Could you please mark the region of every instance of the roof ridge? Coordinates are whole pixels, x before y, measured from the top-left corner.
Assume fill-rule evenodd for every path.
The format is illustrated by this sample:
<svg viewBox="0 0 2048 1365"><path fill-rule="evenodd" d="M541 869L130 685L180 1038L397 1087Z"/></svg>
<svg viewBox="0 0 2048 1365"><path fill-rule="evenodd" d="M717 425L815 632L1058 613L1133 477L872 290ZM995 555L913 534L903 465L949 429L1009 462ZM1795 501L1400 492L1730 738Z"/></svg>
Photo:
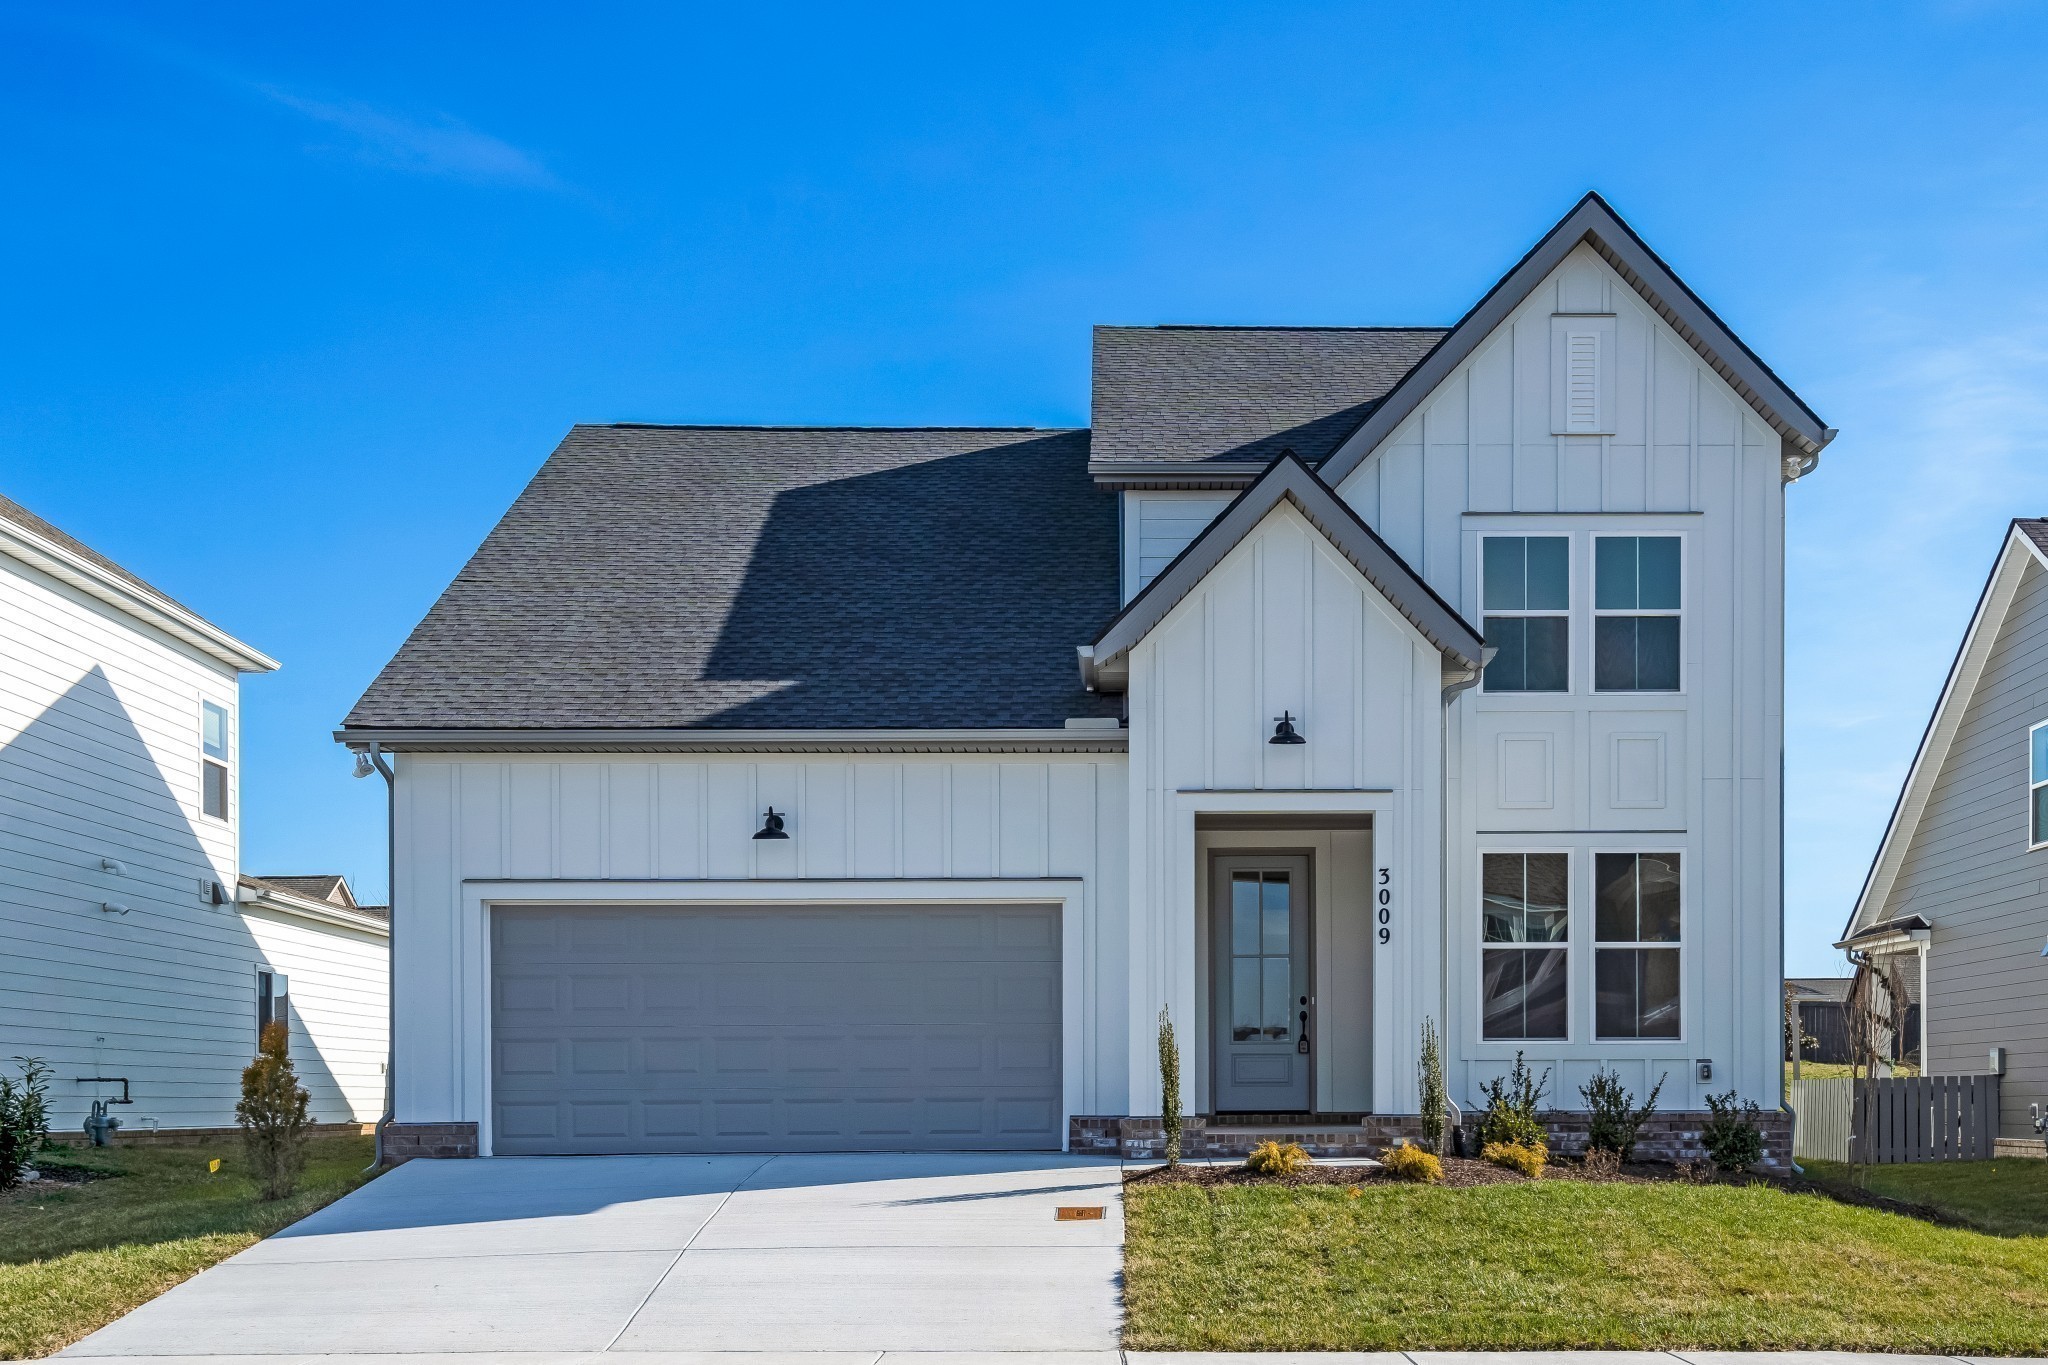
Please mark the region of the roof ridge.
<svg viewBox="0 0 2048 1365"><path fill-rule="evenodd" d="M1129 324L1095 324L1095 330L1256 332L1448 332L1453 328L1448 324L1382 324L1360 325L1336 324L1250 324L1133 323Z"/></svg>

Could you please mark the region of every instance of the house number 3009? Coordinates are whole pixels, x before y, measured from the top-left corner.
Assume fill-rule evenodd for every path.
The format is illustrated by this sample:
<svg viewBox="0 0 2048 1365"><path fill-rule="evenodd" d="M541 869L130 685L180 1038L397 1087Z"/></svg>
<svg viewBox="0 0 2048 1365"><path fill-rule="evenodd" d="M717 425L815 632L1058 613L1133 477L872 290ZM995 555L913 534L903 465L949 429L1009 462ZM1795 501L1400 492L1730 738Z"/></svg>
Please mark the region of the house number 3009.
<svg viewBox="0 0 2048 1365"><path fill-rule="evenodd" d="M1378 870L1378 882L1375 898L1375 910L1377 926L1377 942L1384 945L1391 941L1392 895L1390 869L1383 867Z"/></svg>

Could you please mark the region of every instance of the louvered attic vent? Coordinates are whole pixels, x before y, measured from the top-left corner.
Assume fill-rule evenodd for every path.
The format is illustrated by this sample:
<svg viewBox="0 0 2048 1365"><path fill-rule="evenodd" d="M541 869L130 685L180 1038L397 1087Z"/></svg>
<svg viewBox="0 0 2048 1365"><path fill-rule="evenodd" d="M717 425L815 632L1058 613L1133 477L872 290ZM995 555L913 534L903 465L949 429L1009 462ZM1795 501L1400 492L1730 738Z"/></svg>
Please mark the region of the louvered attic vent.
<svg viewBox="0 0 2048 1365"><path fill-rule="evenodd" d="M1561 435L1586 435L1613 434L1614 426L1615 315L1611 314L1553 314L1552 319L1552 432Z"/></svg>

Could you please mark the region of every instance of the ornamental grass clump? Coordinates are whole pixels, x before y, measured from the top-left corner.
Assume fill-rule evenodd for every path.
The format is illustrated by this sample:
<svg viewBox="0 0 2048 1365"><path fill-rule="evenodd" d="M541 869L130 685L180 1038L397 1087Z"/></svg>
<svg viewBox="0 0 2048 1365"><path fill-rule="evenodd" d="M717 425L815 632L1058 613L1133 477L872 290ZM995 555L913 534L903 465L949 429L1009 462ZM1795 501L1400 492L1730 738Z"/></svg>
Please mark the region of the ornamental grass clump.
<svg viewBox="0 0 2048 1365"><path fill-rule="evenodd" d="M310 1095L299 1083L288 1054L289 1028L283 1019L266 1024L260 1035L259 1054L242 1075L242 1096L235 1113L242 1132L244 1150L264 1201L277 1200L290 1196L305 1165Z"/></svg>
<svg viewBox="0 0 2048 1365"><path fill-rule="evenodd" d="M1292 1143L1282 1144L1274 1140L1267 1140L1258 1144L1246 1159L1245 1166L1248 1171L1258 1175L1286 1176L1295 1174L1310 1163L1309 1155L1301 1146Z"/></svg>
<svg viewBox="0 0 2048 1365"><path fill-rule="evenodd" d="M1481 1159L1496 1165L1517 1171L1532 1178L1540 1177L1547 1162L1547 1148L1541 1143L1494 1142L1485 1144L1481 1151Z"/></svg>
<svg viewBox="0 0 2048 1365"><path fill-rule="evenodd" d="M1437 1156L1405 1140L1384 1153L1380 1159L1382 1166L1397 1179L1420 1183L1437 1183L1443 1179L1442 1163Z"/></svg>

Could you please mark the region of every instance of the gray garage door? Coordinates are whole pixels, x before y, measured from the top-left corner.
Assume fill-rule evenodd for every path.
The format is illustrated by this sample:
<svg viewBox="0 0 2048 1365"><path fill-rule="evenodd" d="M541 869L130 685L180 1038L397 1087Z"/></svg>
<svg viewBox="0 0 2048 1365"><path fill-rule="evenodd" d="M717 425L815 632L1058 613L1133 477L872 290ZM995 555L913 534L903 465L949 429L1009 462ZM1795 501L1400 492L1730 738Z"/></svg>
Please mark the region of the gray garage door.
<svg viewBox="0 0 2048 1365"><path fill-rule="evenodd" d="M504 908L493 912L493 1150L499 1154L941 1149L1053 1149L1061 1146L1060 939L1057 907L866 908L785 906L663 907Z"/></svg>

